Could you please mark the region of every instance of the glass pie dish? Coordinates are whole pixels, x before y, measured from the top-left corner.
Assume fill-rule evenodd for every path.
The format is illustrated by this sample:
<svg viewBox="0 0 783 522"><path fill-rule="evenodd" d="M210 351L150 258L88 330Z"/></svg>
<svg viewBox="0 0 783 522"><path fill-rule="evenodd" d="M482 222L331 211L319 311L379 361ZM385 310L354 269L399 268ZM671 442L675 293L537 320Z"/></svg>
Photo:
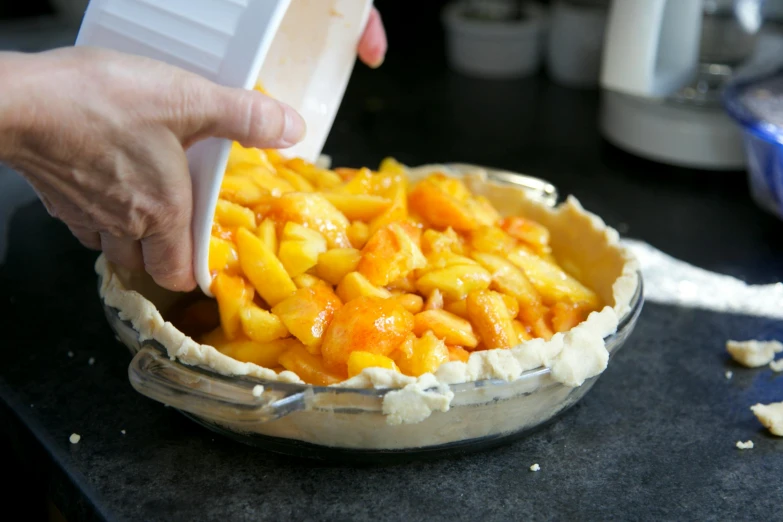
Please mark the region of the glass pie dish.
<svg viewBox="0 0 783 522"><path fill-rule="evenodd" d="M590 377L579 386L567 386L554 379L549 368L541 367L523 372L513 380L485 379L447 385L452 396L446 411L434 411L419 422L390 424L384 412L384 398L394 388L367 388L325 387L260 379L248 376L227 376L206 367L187 365L170 357L165 346L136 328L118 309L104 301L105 312L111 327L134 356L128 370L131 384L141 394L179 410L192 419L212 430L239 441L283 454L315 458L336 458L361 462L447 455L476 450L504 443L520 436L552 419L580 400L590 389L600 375ZM466 165L448 165L451 170L458 173L482 168L487 178L496 184L513 187L545 206L553 207L558 197L555 188L547 182L519 174ZM633 294L618 321L616 331L603 339L610 358L622 347L633 330L643 305L643 285L641 275L636 272ZM175 301L171 296L154 300L163 317ZM148 290L127 285L142 294Z"/></svg>

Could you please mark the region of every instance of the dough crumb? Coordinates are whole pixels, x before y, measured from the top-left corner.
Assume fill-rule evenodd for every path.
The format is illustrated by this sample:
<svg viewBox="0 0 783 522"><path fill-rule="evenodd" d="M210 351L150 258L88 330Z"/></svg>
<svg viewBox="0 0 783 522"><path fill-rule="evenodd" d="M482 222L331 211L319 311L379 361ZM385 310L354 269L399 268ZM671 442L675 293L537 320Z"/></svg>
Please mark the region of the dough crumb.
<svg viewBox="0 0 783 522"><path fill-rule="evenodd" d="M78 444L80 441L81 437L80 435L76 433L72 433L69 438L69 441L73 444Z"/></svg>
<svg viewBox="0 0 783 522"><path fill-rule="evenodd" d="M733 372L731 371L726 371L725 373L725 377L728 381L729 380L733 377Z"/></svg>
<svg viewBox="0 0 783 522"><path fill-rule="evenodd" d="M265 388L261 385L255 385L252 390L252 395L255 397L260 397L263 393Z"/></svg>
<svg viewBox="0 0 783 522"><path fill-rule="evenodd" d="M69 358L73 358L74 357L74 353L73 351L69 351L67 354L67 355Z"/></svg>
<svg viewBox="0 0 783 522"><path fill-rule="evenodd" d="M95 358L94 357L90 357L88 360L88 365L93 366L95 362Z"/></svg>
<svg viewBox="0 0 783 522"><path fill-rule="evenodd" d="M779 403L763 404L756 404L750 408L759 421L773 434L779 436L783 436L783 402L777 402Z"/></svg>
<svg viewBox="0 0 783 522"><path fill-rule="evenodd" d="M760 341L754 340L740 341L728 340L725 347L733 359L744 366L753 368L766 365L773 361L776 353L783 352L783 344L777 341Z"/></svg>
<svg viewBox="0 0 783 522"><path fill-rule="evenodd" d="M541 471L540 470L541 468L539 464L537 463L535 463L529 467L530 471L535 472Z"/></svg>
<svg viewBox="0 0 783 522"><path fill-rule="evenodd" d="M778 359L780 360L773 361L769 363L770 369L771 369L775 372L783 372L783 359Z"/></svg>
<svg viewBox="0 0 783 522"><path fill-rule="evenodd" d="M124 429L122 429L121 432L122 435L125 435L126 434L126 430Z"/></svg>
<svg viewBox="0 0 783 522"><path fill-rule="evenodd" d="M741 450L749 449L753 449L754 445L753 441L749 440L745 442L739 441L736 442L736 447Z"/></svg>

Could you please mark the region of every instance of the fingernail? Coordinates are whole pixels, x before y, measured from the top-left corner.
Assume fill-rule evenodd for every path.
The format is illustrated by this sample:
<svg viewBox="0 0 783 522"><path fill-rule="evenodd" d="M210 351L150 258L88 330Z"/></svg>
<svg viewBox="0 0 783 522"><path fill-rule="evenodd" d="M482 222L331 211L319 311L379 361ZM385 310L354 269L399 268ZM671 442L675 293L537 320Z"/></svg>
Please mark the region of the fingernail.
<svg viewBox="0 0 783 522"><path fill-rule="evenodd" d="M371 64L369 66L373 69L378 69L383 64L385 60L385 56L381 56L380 58Z"/></svg>
<svg viewBox="0 0 783 522"><path fill-rule="evenodd" d="M284 111L284 128L282 138L283 146L291 146L303 140L306 134L306 123L299 113L292 108L286 105L283 105Z"/></svg>

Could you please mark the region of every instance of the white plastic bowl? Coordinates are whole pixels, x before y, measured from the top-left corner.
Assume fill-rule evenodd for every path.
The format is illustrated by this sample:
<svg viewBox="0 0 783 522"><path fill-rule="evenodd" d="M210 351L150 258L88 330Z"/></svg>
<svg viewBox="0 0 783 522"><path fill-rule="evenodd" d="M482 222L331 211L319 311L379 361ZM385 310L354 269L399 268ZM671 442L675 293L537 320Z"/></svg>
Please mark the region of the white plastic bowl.
<svg viewBox="0 0 783 522"><path fill-rule="evenodd" d="M496 21L474 19L465 15L466 4L460 1L456 1L443 8L442 19L446 32L446 48L449 64L454 70L467 75L486 79L520 77L534 74L539 68L542 60L545 23L545 12L542 7L532 2L524 5L524 19L517 21Z"/></svg>
<svg viewBox="0 0 783 522"><path fill-rule="evenodd" d="M332 125L356 60L357 47L372 6L372 0L170 0L163 2L148 0L92 0L85 15L76 44L102 47L161 60L201 75L221 85L250 89L260 80L271 95L296 109L305 119L308 129L306 139L281 153L316 161ZM194 270L199 287L208 295L211 278L208 267L209 241L214 211L231 144L228 140L210 138L191 147L187 153L193 186L194 210L192 227L194 242Z"/></svg>

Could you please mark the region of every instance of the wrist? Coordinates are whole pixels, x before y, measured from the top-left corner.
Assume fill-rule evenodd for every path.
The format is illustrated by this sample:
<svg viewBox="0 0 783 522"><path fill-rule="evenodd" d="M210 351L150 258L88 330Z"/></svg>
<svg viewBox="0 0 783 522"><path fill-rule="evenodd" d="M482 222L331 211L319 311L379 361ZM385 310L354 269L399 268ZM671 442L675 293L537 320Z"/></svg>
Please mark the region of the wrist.
<svg viewBox="0 0 783 522"><path fill-rule="evenodd" d="M41 123L46 123L47 104L53 101L47 96L47 85L57 84L56 71L52 68L57 64L47 63L46 53L0 52L0 125L0 161L13 165L24 157L26 149L33 145L40 131Z"/></svg>
<svg viewBox="0 0 783 522"><path fill-rule="evenodd" d="M19 77L15 75L20 73L17 69L20 60L19 53L11 52L1 52L0 57L0 84L3 94L0 98L0 162L12 162L18 149L18 144L20 132L20 118L18 105L20 101L18 94Z"/></svg>
<svg viewBox="0 0 783 522"><path fill-rule="evenodd" d="M0 88L3 94L0 98L0 162L6 162L13 163L19 152L24 127L23 110L26 78L25 63L29 55L13 52L0 52Z"/></svg>

